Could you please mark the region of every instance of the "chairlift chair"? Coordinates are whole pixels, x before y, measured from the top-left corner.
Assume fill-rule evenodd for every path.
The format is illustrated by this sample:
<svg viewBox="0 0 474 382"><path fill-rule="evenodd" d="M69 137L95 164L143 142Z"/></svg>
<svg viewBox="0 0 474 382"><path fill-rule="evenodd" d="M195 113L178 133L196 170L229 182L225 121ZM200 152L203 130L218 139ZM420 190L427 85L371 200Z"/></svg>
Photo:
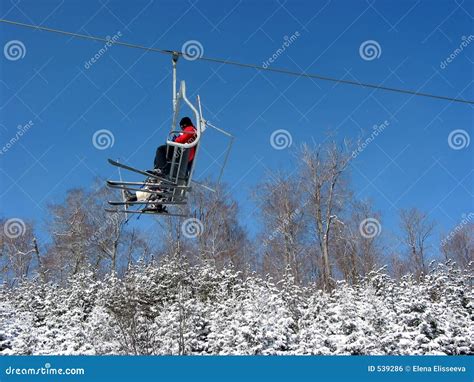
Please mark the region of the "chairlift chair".
<svg viewBox="0 0 474 382"><path fill-rule="evenodd" d="M125 206L123 210L111 209L105 209L109 212L116 213L141 213L172 216L187 216L180 213L163 212L161 208L147 208L151 205L171 206L187 205L187 193L192 190L191 182L210 191L216 191L200 182L193 181L193 175L203 134L208 126L227 136L230 140L223 165L217 182L219 183L234 139L232 135L208 122L203 118L200 97L197 95L197 107L187 97L185 80L180 81L179 91L177 91L176 71L178 52L172 57L173 73L173 115L171 129L166 139L167 151L167 158L170 158L168 176L162 177L109 159L109 163L122 169L138 173L147 177L144 182L106 181L108 187L122 190L122 194L127 190L133 192L141 192L149 195L146 200L130 202L125 200L119 201L108 201L111 206ZM183 103L188 106L194 116L195 124L195 137L191 142L185 143L175 142L174 136L185 133L177 128L180 109ZM194 147L195 151L193 160L189 162L189 154ZM138 209L132 209L133 206L142 206Z"/></svg>

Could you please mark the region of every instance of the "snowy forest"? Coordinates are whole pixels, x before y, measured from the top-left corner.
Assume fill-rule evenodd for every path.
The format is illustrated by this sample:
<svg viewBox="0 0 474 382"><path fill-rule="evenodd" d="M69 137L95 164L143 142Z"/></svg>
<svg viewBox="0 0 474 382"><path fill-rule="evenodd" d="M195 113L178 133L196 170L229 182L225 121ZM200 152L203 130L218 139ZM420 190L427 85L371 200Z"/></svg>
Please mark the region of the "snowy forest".
<svg viewBox="0 0 474 382"><path fill-rule="evenodd" d="M251 194L255 209L250 219L259 219L260 232L249 232L234 196L235 191L221 184L214 193L195 187L187 207L190 220L167 217L141 217L157 221L153 230L144 230L123 214L111 214L104 211L106 201L113 198L113 192L105 188L102 178L89 188L70 189L63 199L48 206L49 216L41 227L48 235L38 235L38 223L7 217L1 218L0 246L0 354L352 354L474 354L473 213L467 213L453 229L436 238L436 222L430 219L429 212L413 208L399 210L399 228L395 233L384 229L383 215L369 200L360 200L351 184L351 161L357 153L353 146L333 142L318 146L302 146L295 153L295 169L268 173Z"/></svg>

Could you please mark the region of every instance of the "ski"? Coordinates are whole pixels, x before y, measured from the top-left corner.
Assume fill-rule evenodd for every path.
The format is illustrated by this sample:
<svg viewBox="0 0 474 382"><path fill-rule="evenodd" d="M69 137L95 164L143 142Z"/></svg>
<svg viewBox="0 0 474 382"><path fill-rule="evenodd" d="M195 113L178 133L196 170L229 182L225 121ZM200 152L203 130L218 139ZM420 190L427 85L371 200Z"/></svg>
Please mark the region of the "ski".
<svg viewBox="0 0 474 382"><path fill-rule="evenodd" d="M187 204L187 200L185 196L186 192L192 188L185 185L179 185L159 176L121 163L108 158L108 162L112 165L125 170L137 173L146 177L145 181L139 182L122 181L107 180L107 186L125 192L125 190L133 192L144 192L150 195L149 200L135 201L107 201L110 206L123 206L123 209L116 209L106 208L105 211L112 213L145 214L164 215L180 217L188 217L184 214L170 213L162 211L163 206L178 206ZM159 197L158 200L151 200L155 196ZM138 209L129 208L137 205Z"/></svg>
<svg viewBox="0 0 474 382"><path fill-rule="evenodd" d="M185 205L187 201L168 201L164 200L156 201L149 200L147 201L129 201L131 202L123 201L108 201L108 204L115 206L126 205L148 205L152 204L161 205Z"/></svg>
<svg viewBox="0 0 474 382"><path fill-rule="evenodd" d="M170 185L174 185L174 183L169 180L150 173L135 168L110 159L108 159L108 162L112 165L133 172L140 174L147 177L155 179L160 180L160 181Z"/></svg>
<svg viewBox="0 0 474 382"><path fill-rule="evenodd" d="M133 186L152 187L159 188L160 186L160 184L159 183L147 182L138 182L120 181L116 181L108 180L106 181L108 185L118 185Z"/></svg>
<svg viewBox="0 0 474 382"><path fill-rule="evenodd" d="M108 186L138 186L149 187L164 188L181 189L185 190L189 190L192 188L185 186L180 186L172 184L161 184L146 182L139 182L119 181L108 180L106 181Z"/></svg>
<svg viewBox="0 0 474 382"><path fill-rule="evenodd" d="M120 213L137 214L141 214L160 215L172 217L187 217L189 216L185 214L167 213L169 212L162 213L164 212L154 212L150 210L132 210L122 209L124 210L105 209L106 212L113 213Z"/></svg>
<svg viewBox="0 0 474 382"><path fill-rule="evenodd" d="M134 192L141 192L148 193L152 195L163 196L173 196L173 193L169 192L158 191L154 191L149 189L143 188L139 188L129 187L118 185L108 185L109 188L117 189L122 190L126 190Z"/></svg>

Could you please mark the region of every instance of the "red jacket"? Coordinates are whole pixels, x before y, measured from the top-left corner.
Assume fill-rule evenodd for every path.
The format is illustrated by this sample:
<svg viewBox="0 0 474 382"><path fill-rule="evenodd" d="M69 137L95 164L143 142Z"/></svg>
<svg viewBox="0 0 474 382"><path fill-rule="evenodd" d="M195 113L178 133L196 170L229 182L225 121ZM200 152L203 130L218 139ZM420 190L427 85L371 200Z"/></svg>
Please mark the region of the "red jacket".
<svg viewBox="0 0 474 382"><path fill-rule="evenodd" d="M196 128L193 126L188 126L183 129L183 132L188 132L179 134L177 138L176 137L175 142L180 143L189 143L193 141L196 137ZM192 147L189 156L189 162L193 160L195 155L196 147Z"/></svg>

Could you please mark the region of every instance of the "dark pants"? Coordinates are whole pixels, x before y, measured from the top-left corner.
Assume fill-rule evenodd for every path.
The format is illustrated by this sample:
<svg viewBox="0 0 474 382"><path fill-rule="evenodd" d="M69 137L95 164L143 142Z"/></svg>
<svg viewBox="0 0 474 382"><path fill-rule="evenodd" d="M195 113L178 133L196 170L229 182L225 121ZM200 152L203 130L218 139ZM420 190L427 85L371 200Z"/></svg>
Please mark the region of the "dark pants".
<svg viewBox="0 0 474 382"><path fill-rule="evenodd" d="M169 148L167 156L167 145L162 145L157 148L155 157L154 162L154 168L157 169L157 168L161 170L162 174L167 176L170 175L171 164L173 157L173 148ZM179 178L187 178L189 174L189 170L191 166L192 161L189 161L187 166L181 166L180 173L178 174L172 174L172 176L179 176ZM188 161L188 157L190 152L188 149L184 150L183 157L184 164ZM178 155L175 162L179 162L181 154Z"/></svg>
<svg viewBox="0 0 474 382"><path fill-rule="evenodd" d="M173 150L172 149L168 150L168 156L167 153L167 147L166 145L162 145L157 148L155 157L154 162L154 168L157 169L157 168L161 170L163 174L168 174L169 172L169 166L168 161L169 163L172 159Z"/></svg>

